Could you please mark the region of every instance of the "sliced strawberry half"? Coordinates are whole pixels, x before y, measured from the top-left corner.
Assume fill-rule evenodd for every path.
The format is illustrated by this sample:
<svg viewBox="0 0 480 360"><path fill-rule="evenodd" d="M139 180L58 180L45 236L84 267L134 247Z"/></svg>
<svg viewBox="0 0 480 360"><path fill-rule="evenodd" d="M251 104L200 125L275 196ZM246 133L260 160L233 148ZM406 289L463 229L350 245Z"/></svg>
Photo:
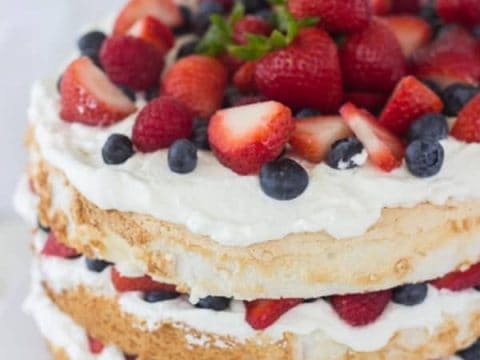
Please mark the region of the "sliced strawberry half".
<svg viewBox="0 0 480 360"><path fill-rule="evenodd" d="M338 140L351 136L352 132L340 116L319 116L295 121L295 130L292 135L289 142L295 152L302 157L311 162L318 163L325 159L332 145Z"/></svg>
<svg viewBox="0 0 480 360"><path fill-rule="evenodd" d="M139 38L153 45L157 48L164 54L165 54L173 47L175 40L174 36L170 28L154 17L148 16L137 21L128 32L128 36L129 35Z"/></svg>
<svg viewBox="0 0 480 360"><path fill-rule="evenodd" d="M68 122L77 122L93 126L108 126L121 120L136 111L135 104L114 85L110 81L100 69L96 67L88 57L81 57L70 64L63 75L60 87L61 101L61 108L60 115L62 119Z"/></svg>
<svg viewBox="0 0 480 360"><path fill-rule="evenodd" d="M253 301L245 302L246 310L246 320L251 327L256 330L263 330L271 325L289 310L303 302L303 299L290 299L268 300L259 299Z"/></svg>
<svg viewBox="0 0 480 360"><path fill-rule="evenodd" d="M454 291L459 291L471 288L480 285L480 263L471 266L467 271L457 271L449 273L443 277L432 281L431 282L432 285L439 289L446 289Z"/></svg>
<svg viewBox="0 0 480 360"><path fill-rule="evenodd" d="M351 103L346 103L340 110L343 119L364 146L372 162L381 169L388 172L401 165L405 150L403 142L387 129L381 126L373 116L365 110L358 108Z"/></svg>
<svg viewBox="0 0 480 360"><path fill-rule="evenodd" d="M432 36L432 31L430 25L423 19L417 16L409 15L396 15L383 18L387 25L397 38L399 42L403 52L406 57L410 57L414 51L428 44Z"/></svg>
<svg viewBox="0 0 480 360"><path fill-rule="evenodd" d="M61 243L57 239L53 232L50 232L47 238L47 240L41 252L42 255L59 257L64 258L73 258L77 257L81 254L76 250Z"/></svg>
<svg viewBox="0 0 480 360"><path fill-rule="evenodd" d="M137 291L150 292L157 291L176 292L176 286L174 285L161 283L153 280L150 276L146 275L141 277L126 277L121 275L115 267L111 270L111 279L114 286L117 291L122 292Z"/></svg>
<svg viewBox="0 0 480 360"><path fill-rule="evenodd" d="M341 318L350 325L355 327L368 325L373 322L381 316L391 299L392 295L391 290L386 290L362 294L358 294L335 296L331 297L331 303L334 309Z"/></svg>
<svg viewBox="0 0 480 360"><path fill-rule="evenodd" d="M114 29L114 35L120 35L125 34L134 24L137 21L147 16L152 16L160 21L170 27L175 27L181 25L183 21L182 15L180 10L173 0L130 0L124 8L122 9L115 22Z"/></svg>
<svg viewBox="0 0 480 360"><path fill-rule="evenodd" d="M443 102L431 89L412 76L407 76L401 80L395 89L387 104L381 114L378 122L383 126L399 136L403 136L408 130L413 122L414 122L420 117L428 113L439 113L443 108Z"/></svg>
<svg viewBox="0 0 480 360"><path fill-rule="evenodd" d="M459 140L471 143L476 142L480 142L480 95L476 95L473 99L471 99L461 111L458 116L457 120L454 125L451 131L451 135Z"/></svg>
<svg viewBox="0 0 480 360"><path fill-rule="evenodd" d="M103 351L104 347L104 344L99 340L90 336L88 336L89 349L92 354L99 354Z"/></svg>

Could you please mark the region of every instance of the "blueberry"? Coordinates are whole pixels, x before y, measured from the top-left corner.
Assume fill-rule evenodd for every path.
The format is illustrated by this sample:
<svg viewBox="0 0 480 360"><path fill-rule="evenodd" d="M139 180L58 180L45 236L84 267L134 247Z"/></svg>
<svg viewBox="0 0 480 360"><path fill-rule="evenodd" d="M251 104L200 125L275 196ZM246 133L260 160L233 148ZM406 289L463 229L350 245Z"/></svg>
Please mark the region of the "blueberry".
<svg viewBox="0 0 480 360"><path fill-rule="evenodd" d="M87 56L92 59L93 62L98 65L100 64L99 57L99 53L103 43L106 39L106 35L99 31L92 31L82 36L78 41L78 47L82 55Z"/></svg>
<svg viewBox="0 0 480 360"><path fill-rule="evenodd" d="M112 134L107 140L102 149L102 154L104 162L109 165L116 165L121 164L125 162L134 155L134 151L132 142L127 136L120 134Z"/></svg>
<svg viewBox="0 0 480 360"><path fill-rule="evenodd" d="M244 6L247 13L254 13L266 8L270 8L270 7L269 3L265 0L241 0L241 2Z"/></svg>
<svg viewBox="0 0 480 360"><path fill-rule="evenodd" d="M215 14L224 14L224 8L222 4L211 0L209 1L205 1L201 2L196 13L193 18L193 26L195 34L202 36L206 31L210 25L210 17Z"/></svg>
<svg viewBox="0 0 480 360"><path fill-rule="evenodd" d="M180 6L180 10L182 15L183 20L181 25L173 29L173 33L177 36L186 34L191 32L192 30L192 20L193 16L192 12L189 7L185 6Z"/></svg>
<svg viewBox="0 0 480 360"><path fill-rule="evenodd" d="M422 83L425 85L437 95L440 97L442 97L443 92L441 88L438 84L433 81L429 80L422 80Z"/></svg>
<svg viewBox="0 0 480 360"><path fill-rule="evenodd" d="M406 150L406 161L407 167L414 176L425 178L423 177L430 177L438 173L443 165L444 157L444 150L442 146L439 142L428 139L423 139L419 140L416 140L409 144Z"/></svg>
<svg viewBox="0 0 480 360"><path fill-rule="evenodd" d="M91 271L99 273L103 272L108 266L112 265L112 263L99 259L95 259L87 258L85 259L87 268Z"/></svg>
<svg viewBox="0 0 480 360"><path fill-rule="evenodd" d="M210 150L210 146L208 136L208 120L200 118L194 119L193 132L191 139L193 143L198 149L205 150Z"/></svg>
<svg viewBox="0 0 480 360"><path fill-rule="evenodd" d="M151 292L147 292L143 294L143 300L149 303L154 303L178 298L180 295L179 293L172 291L155 291Z"/></svg>
<svg viewBox="0 0 480 360"><path fill-rule="evenodd" d="M159 96L160 92L160 91L159 87L155 87L150 89L145 92L145 100L149 102L155 99Z"/></svg>
<svg viewBox="0 0 480 360"><path fill-rule="evenodd" d="M168 150L168 163L170 170L176 173L183 174L192 172L196 168L197 164L197 149L195 145L190 141L185 139L181 139L176 141Z"/></svg>
<svg viewBox="0 0 480 360"><path fill-rule="evenodd" d="M480 92L480 89L471 85L458 83L448 86L443 92L442 96L445 106L444 110L447 115L452 116L456 116L467 103L476 95Z"/></svg>
<svg viewBox="0 0 480 360"><path fill-rule="evenodd" d="M184 43L179 49L177 53L177 60L184 57L191 55L195 53L195 50L198 45L199 41L197 40L191 40L191 41Z"/></svg>
<svg viewBox="0 0 480 360"><path fill-rule="evenodd" d="M194 305L198 308L207 309L208 309L216 311L221 311L225 310L229 307L231 302L231 298L222 297L216 296L207 296L207 297L200 299L197 304Z"/></svg>
<svg viewBox="0 0 480 360"><path fill-rule="evenodd" d="M134 91L132 89L125 85L118 85L118 87L123 93L125 95L132 101L135 102L136 100L136 95Z"/></svg>
<svg viewBox="0 0 480 360"><path fill-rule="evenodd" d="M327 165L335 169L342 170L356 168L359 164L354 160L355 156L360 155L364 149L362 143L355 138L351 137L353 138L348 138L339 140L333 144L329 153L326 160Z"/></svg>
<svg viewBox="0 0 480 360"><path fill-rule="evenodd" d="M414 122L411 126L407 134L407 138L408 142L420 139L429 139L434 141L438 141L444 139L448 137L449 129L446 117L444 115L435 113L430 113L421 117Z"/></svg>
<svg viewBox="0 0 480 360"><path fill-rule="evenodd" d="M278 200L291 200L301 195L308 186L309 180L308 174L302 166L293 160L286 158L285 158L265 164L261 169L260 174L260 184L263 191L269 196Z"/></svg>
<svg viewBox="0 0 480 360"><path fill-rule="evenodd" d="M235 106L235 105L239 99L243 96L239 89L235 87L227 87L226 91L225 89L224 97L222 105L223 108L227 108Z"/></svg>
<svg viewBox="0 0 480 360"><path fill-rule="evenodd" d="M40 219L39 217L37 220L37 222L38 228L42 231L46 233L49 233L51 231L50 227L47 226L42 224L41 220Z"/></svg>
<svg viewBox="0 0 480 360"><path fill-rule="evenodd" d="M295 118L300 119L316 116L321 115L321 112L316 109L310 108L305 108L300 110L295 114Z"/></svg>
<svg viewBox="0 0 480 360"><path fill-rule="evenodd" d="M62 75L60 75L57 81L56 86L58 92L62 91L61 90L61 85L63 77L63 73Z"/></svg>
<svg viewBox="0 0 480 360"><path fill-rule="evenodd" d="M480 342L478 339L476 342L466 349L458 352L457 355L464 360L476 360L480 359Z"/></svg>
<svg viewBox="0 0 480 360"><path fill-rule="evenodd" d="M409 284L397 287L393 291L393 297L392 301L398 304L409 306L417 305L423 303L427 295L428 290L428 286L424 283L417 284Z"/></svg>

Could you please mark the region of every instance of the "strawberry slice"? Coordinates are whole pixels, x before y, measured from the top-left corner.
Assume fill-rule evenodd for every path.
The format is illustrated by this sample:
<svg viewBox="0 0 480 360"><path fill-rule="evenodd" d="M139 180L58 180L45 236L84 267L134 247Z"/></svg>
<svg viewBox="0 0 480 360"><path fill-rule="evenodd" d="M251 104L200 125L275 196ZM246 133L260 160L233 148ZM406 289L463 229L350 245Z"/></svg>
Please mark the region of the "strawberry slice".
<svg viewBox="0 0 480 360"><path fill-rule="evenodd" d="M88 57L81 57L70 64L63 75L60 87L61 101L61 108L60 115L62 119L68 122L77 122L93 126L108 126L121 120L136 111L134 103L126 96L113 84L110 81L100 69L96 67Z"/></svg>
<svg viewBox="0 0 480 360"><path fill-rule="evenodd" d="M474 98L469 101L461 111L458 116L457 120L454 125L451 131L451 135L459 140L465 141L470 143L475 142L480 142L480 95L476 95Z"/></svg>
<svg viewBox="0 0 480 360"><path fill-rule="evenodd" d="M268 300L258 299L260 300L248 301L245 302L246 310L246 320L253 329L257 330L261 330L265 329L271 325L289 310L303 302L303 299L290 299Z"/></svg>
<svg viewBox="0 0 480 360"><path fill-rule="evenodd" d="M436 0L437 14L443 19L445 23L458 23L470 28L480 24L480 1L476 0Z"/></svg>
<svg viewBox="0 0 480 360"><path fill-rule="evenodd" d="M381 316L392 297L392 290L386 290L362 294L358 294L335 296L331 297L331 303L334 309L341 318L350 325L355 327L368 325L373 322Z"/></svg>
<svg viewBox="0 0 480 360"><path fill-rule="evenodd" d="M392 9L392 0L370 0L370 4L372 11L374 15L385 15L389 13Z"/></svg>
<svg viewBox="0 0 480 360"><path fill-rule="evenodd" d="M165 54L173 47L175 40L174 36L170 28L152 16L148 16L137 21L128 32L128 36L129 35L139 38L153 45L157 48L164 54Z"/></svg>
<svg viewBox="0 0 480 360"><path fill-rule="evenodd" d="M253 92L256 90L255 77L256 61L249 61L242 65L235 73L233 79L234 86L244 93Z"/></svg>
<svg viewBox="0 0 480 360"><path fill-rule="evenodd" d="M432 31L429 23L417 16L409 15L397 15L384 18L384 21L397 38L399 42L403 52L406 57L410 57L414 51L428 44L432 36Z"/></svg>
<svg viewBox="0 0 480 360"><path fill-rule="evenodd" d="M130 0L124 8L122 9L115 22L114 29L114 35L123 35L133 26L136 21L147 16L151 16L155 18L170 27L175 27L181 25L183 21L182 13L179 8L174 2L173 0Z"/></svg>
<svg viewBox="0 0 480 360"><path fill-rule="evenodd" d="M372 162L380 168L388 172L401 165L405 150L403 143L393 134L387 129L381 126L373 116L365 110L358 108L351 103L347 103L340 108L340 113L346 123L364 146Z"/></svg>
<svg viewBox="0 0 480 360"><path fill-rule="evenodd" d="M345 94L345 101L353 103L359 107L368 110L368 111L376 114L384 107L388 99L388 96L382 93L364 92L359 91L359 92L352 91Z"/></svg>
<svg viewBox="0 0 480 360"><path fill-rule="evenodd" d="M137 291L148 292L159 291L172 292L176 292L176 286L174 285L161 283L153 280L150 276L146 275L141 277L126 277L121 275L115 267L111 270L111 279L114 286L117 291L122 292Z"/></svg>
<svg viewBox="0 0 480 360"><path fill-rule="evenodd" d="M53 232L50 232L47 238L47 240L41 252L42 255L59 257L64 258L73 258L77 257L81 254L76 250L61 243L57 239Z"/></svg>
<svg viewBox="0 0 480 360"><path fill-rule="evenodd" d="M244 175L258 172L262 165L277 158L283 150L295 126L290 109L278 102L270 101L231 108L219 111L211 118L208 130L208 137L213 151L221 163L239 174Z"/></svg>
<svg viewBox="0 0 480 360"><path fill-rule="evenodd" d="M439 113L443 108L443 102L431 89L412 76L407 76L401 80L395 89L387 104L381 114L378 122L383 126L399 136L403 136L408 130L413 122L414 122L420 117L428 113Z"/></svg>
<svg viewBox="0 0 480 360"><path fill-rule="evenodd" d="M92 354L99 354L103 351L104 347L104 344L99 340L90 336L88 336L89 349Z"/></svg>
<svg viewBox="0 0 480 360"><path fill-rule="evenodd" d="M432 281L431 282L432 285L439 289L448 289L454 291L459 291L471 288L480 285L480 263L473 265L465 271L457 271L449 273L443 277Z"/></svg>
<svg viewBox="0 0 480 360"><path fill-rule="evenodd" d="M311 162L318 163L325 159L332 145L338 140L351 136L352 132L348 126L344 122L340 116L320 116L297 120L295 130L291 137L289 142L295 152L302 157Z"/></svg>

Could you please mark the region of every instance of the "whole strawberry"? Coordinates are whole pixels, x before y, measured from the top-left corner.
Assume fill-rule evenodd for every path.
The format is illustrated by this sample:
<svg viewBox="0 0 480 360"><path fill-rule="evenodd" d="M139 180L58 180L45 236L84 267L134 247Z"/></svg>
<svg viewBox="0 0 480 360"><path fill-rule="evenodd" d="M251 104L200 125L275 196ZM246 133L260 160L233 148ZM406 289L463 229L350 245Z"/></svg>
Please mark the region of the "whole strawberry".
<svg viewBox="0 0 480 360"><path fill-rule="evenodd" d="M320 29L311 28L302 30L293 43L285 48L269 53L258 61L255 71L255 82L258 90L267 98L279 101L293 108L312 107L324 112L335 112L338 108L343 96L342 78L336 45L327 33Z"/></svg>
<svg viewBox="0 0 480 360"><path fill-rule="evenodd" d="M454 126L451 131L451 135L459 140L471 143L475 142L478 143L480 142L480 95L478 95L469 101L459 114Z"/></svg>
<svg viewBox="0 0 480 360"><path fill-rule="evenodd" d="M480 0L437 0L436 5L438 13L445 23L458 23L463 25L467 27L473 27L480 24Z"/></svg>

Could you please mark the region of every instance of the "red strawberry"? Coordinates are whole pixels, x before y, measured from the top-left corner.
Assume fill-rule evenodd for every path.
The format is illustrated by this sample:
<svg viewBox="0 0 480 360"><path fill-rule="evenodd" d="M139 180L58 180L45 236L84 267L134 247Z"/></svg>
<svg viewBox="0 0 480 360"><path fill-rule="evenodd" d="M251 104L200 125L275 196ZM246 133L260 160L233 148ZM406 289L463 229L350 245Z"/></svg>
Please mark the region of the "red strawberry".
<svg viewBox="0 0 480 360"><path fill-rule="evenodd" d="M108 126L121 120L136 111L134 103L127 97L113 84L110 81L100 69L96 67L90 59L86 57L82 57L72 62L65 71L63 75L60 87L61 99L61 108L60 115L62 119L68 122L77 122L93 126Z"/></svg>
<svg viewBox="0 0 480 360"><path fill-rule="evenodd" d="M397 15L383 18L389 28L395 34L405 56L408 57L416 50L426 45L431 40L432 32L430 25L424 20L418 16L406 15Z"/></svg>
<svg viewBox="0 0 480 360"><path fill-rule="evenodd" d="M240 90L245 93L252 92L256 90L255 78L256 62L254 61L249 61L240 67L235 73L233 78L233 82L235 86Z"/></svg>
<svg viewBox="0 0 480 360"><path fill-rule="evenodd" d="M176 292L176 286L174 285L161 283L153 280L150 276L146 275L141 277L126 277L121 275L115 267L111 270L111 279L114 286L117 291L122 292L136 291L149 292L157 291Z"/></svg>
<svg viewBox="0 0 480 360"><path fill-rule="evenodd" d="M261 300L247 301L245 302L246 310L246 320L254 330L261 330L265 329L271 325L285 313L296 306L302 303L304 299L289 299L267 300L259 299Z"/></svg>
<svg viewBox="0 0 480 360"><path fill-rule="evenodd" d="M465 107L461 111L458 116L457 120L454 125L451 131L451 135L457 139L471 143L474 142L480 142L480 95L477 95L467 103Z"/></svg>
<svg viewBox="0 0 480 360"><path fill-rule="evenodd" d="M401 162L404 155L404 147L402 143L394 134L390 133L387 129L382 127L372 115L366 111L358 108L351 103L347 103L339 110L344 120L364 146L372 162L385 171L390 171L401 165Z"/></svg>
<svg viewBox="0 0 480 360"><path fill-rule="evenodd" d="M412 124L420 117L428 113L435 113L440 112L443 108L443 102L431 89L412 76L407 76L400 81L382 112L379 121L380 124L394 133L400 136L404 136Z"/></svg>
<svg viewBox="0 0 480 360"><path fill-rule="evenodd" d="M420 11L421 7L421 0L392 0L392 13L401 14L416 14Z"/></svg>
<svg viewBox="0 0 480 360"><path fill-rule="evenodd" d="M353 32L358 31L366 27L371 17L371 12L369 0L323 0L319 1L305 0L288 0L288 8L296 18L314 17L318 17L320 21L319 25L323 27L330 32Z"/></svg>
<svg viewBox="0 0 480 360"><path fill-rule="evenodd" d="M100 59L102 66L112 81L118 84L126 85L136 90L147 90L157 85L164 66L164 54L153 45L141 39L130 36L116 36L106 39L102 46L100 54Z"/></svg>
<svg viewBox="0 0 480 360"><path fill-rule="evenodd" d="M141 39L153 45L159 49L164 55L173 47L175 40L174 36L170 28L152 16L148 16L137 21L128 32L128 34Z"/></svg>
<svg viewBox="0 0 480 360"><path fill-rule="evenodd" d="M431 281L432 285L439 289L448 289L454 291L459 291L471 288L480 285L480 263L473 265L466 271L458 271L452 272L448 274L441 278Z"/></svg>
<svg viewBox="0 0 480 360"><path fill-rule="evenodd" d="M53 232L50 232L47 238L47 240L41 252L42 255L59 257L66 258L72 258L76 257L80 255L76 250L65 245L59 242Z"/></svg>
<svg viewBox="0 0 480 360"><path fill-rule="evenodd" d="M218 60L224 64L227 70L230 75L234 74L245 62L245 61L239 59L232 56L232 55L228 53L224 53L218 57Z"/></svg>
<svg viewBox="0 0 480 360"><path fill-rule="evenodd" d="M260 95L253 95L247 96L249 95L238 98L235 101L233 105L233 106L237 107L238 106L248 105L257 103L262 102L269 101L264 96Z"/></svg>
<svg viewBox="0 0 480 360"><path fill-rule="evenodd" d="M339 116L319 116L296 121L296 125L295 130L291 137L289 142L295 152L302 157L311 162L318 163L325 159L332 145L338 140L351 136L352 132L350 129Z"/></svg>
<svg viewBox="0 0 480 360"><path fill-rule="evenodd" d="M445 23L458 23L470 28L480 24L480 0L437 0L436 4L437 8L437 12L442 19L443 19Z"/></svg>
<svg viewBox="0 0 480 360"><path fill-rule="evenodd" d="M247 34L251 34L269 36L272 30L272 28L270 24L258 17L252 15L248 15L236 22L233 27L233 38L236 43L241 44L247 44Z"/></svg>
<svg viewBox="0 0 480 360"><path fill-rule="evenodd" d="M198 55L191 55L180 60L171 67L164 77L162 85L163 94L170 95L176 98L184 104L195 116L208 117L221 107L228 76L224 65L216 59L210 57Z"/></svg>
<svg viewBox="0 0 480 360"><path fill-rule="evenodd" d="M372 11L374 15L384 15L389 14L392 8L392 0L370 0Z"/></svg>
<svg viewBox="0 0 480 360"><path fill-rule="evenodd" d="M388 96L382 93L360 92L349 92L345 94L345 99L347 102L351 102L361 108L363 108L373 113L378 113L384 106L388 100Z"/></svg>
<svg viewBox="0 0 480 360"><path fill-rule="evenodd" d="M182 13L179 8L174 2L173 0L130 0L126 6L121 11L115 22L114 29L114 34L119 35L125 34L133 25L138 20L147 16L152 16L168 26L173 27L181 25L183 21Z"/></svg>
<svg viewBox="0 0 480 360"><path fill-rule="evenodd" d="M218 111L210 120L208 131L208 137L213 151L221 163L241 175L245 175L258 172L262 165L277 158L283 150L294 128L294 124L290 109L277 102L271 101L236 107Z"/></svg>
<svg viewBox="0 0 480 360"><path fill-rule="evenodd" d="M320 29L309 28L302 31L292 44L286 48L269 53L258 61L255 72L255 80L258 90L267 98L279 101L293 108L311 107L327 113L336 111L341 103L343 89L336 45L327 33Z"/></svg>
<svg viewBox="0 0 480 360"><path fill-rule="evenodd" d="M331 297L331 303L334 309L341 318L350 325L355 327L368 325L373 322L381 316L391 299L392 295L391 290L386 290L384 291L380 291L362 294L358 294L335 296Z"/></svg>
<svg viewBox="0 0 480 360"><path fill-rule="evenodd" d="M132 130L132 141L138 150L144 152L152 152L160 149L170 147L177 139L188 138L191 136L193 127L193 117L183 105L174 98L167 96L160 96L147 104L138 115Z"/></svg>
<svg viewBox="0 0 480 360"><path fill-rule="evenodd" d="M90 336L88 336L88 340L90 352L93 354L99 354L103 351L104 347L104 345L101 341Z"/></svg>
<svg viewBox="0 0 480 360"><path fill-rule="evenodd" d="M395 35L386 24L379 20L373 20L367 28L362 31L349 36L340 52L341 65L343 72L344 82L348 89L357 91L378 92L389 92L394 88L396 84L406 73L406 61Z"/></svg>

